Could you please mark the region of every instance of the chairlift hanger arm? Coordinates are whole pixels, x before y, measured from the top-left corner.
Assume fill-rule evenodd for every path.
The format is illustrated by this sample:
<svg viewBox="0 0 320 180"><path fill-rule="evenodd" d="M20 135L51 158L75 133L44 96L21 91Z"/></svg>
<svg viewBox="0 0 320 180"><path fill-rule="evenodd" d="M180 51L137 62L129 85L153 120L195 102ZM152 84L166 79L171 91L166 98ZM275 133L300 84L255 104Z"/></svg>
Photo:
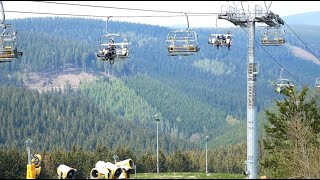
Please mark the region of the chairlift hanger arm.
<svg viewBox="0 0 320 180"><path fill-rule="evenodd" d="M218 29L218 19L219 19L217 15L216 17L216 29Z"/></svg>
<svg viewBox="0 0 320 180"><path fill-rule="evenodd" d="M109 19L113 16L108 16L106 22L106 32L108 35L108 23Z"/></svg>
<svg viewBox="0 0 320 180"><path fill-rule="evenodd" d="M184 15L185 13L187 20L187 29L185 30L189 30L189 22L187 13L185 11Z"/></svg>
<svg viewBox="0 0 320 180"><path fill-rule="evenodd" d="M3 24L5 20L5 14L2 1L0 1L0 6L2 15L1 24Z"/></svg>
<svg viewBox="0 0 320 180"><path fill-rule="evenodd" d="M282 75L284 68L281 68L280 77L280 79L284 79L282 77Z"/></svg>

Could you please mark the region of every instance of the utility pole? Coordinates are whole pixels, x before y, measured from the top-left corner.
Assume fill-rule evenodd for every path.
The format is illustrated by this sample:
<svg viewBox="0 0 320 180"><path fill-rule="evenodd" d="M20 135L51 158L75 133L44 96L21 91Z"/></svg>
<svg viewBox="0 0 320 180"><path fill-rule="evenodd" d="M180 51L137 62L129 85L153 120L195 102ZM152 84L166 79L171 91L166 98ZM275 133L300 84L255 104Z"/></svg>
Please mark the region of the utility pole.
<svg viewBox="0 0 320 180"><path fill-rule="evenodd" d="M262 6L256 5L254 11L254 13L250 13L246 14L241 0L241 6L238 8L235 1L233 1L234 6L221 6L221 14L218 15L218 19L223 19L229 21L235 25L244 28L248 28L248 44L247 79L247 147L246 174L248 179L258 179L258 134L256 100L256 91L255 84L257 72L256 64L254 61L254 56L255 52L254 48L255 34L255 22L264 23L271 27L279 27L281 23L284 26L284 21L276 14L272 13L269 9L272 2L267 6L265 3L266 11L267 12L263 12Z"/></svg>

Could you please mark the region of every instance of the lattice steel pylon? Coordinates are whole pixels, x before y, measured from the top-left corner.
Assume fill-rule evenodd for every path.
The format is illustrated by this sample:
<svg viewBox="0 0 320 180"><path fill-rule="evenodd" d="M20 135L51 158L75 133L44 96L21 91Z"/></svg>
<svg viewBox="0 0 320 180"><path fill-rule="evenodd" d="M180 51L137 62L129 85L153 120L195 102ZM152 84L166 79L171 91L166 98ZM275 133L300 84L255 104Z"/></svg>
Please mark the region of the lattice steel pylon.
<svg viewBox="0 0 320 180"><path fill-rule="evenodd" d="M221 7L221 14L218 15L218 19L222 19L227 20L234 24L235 26L239 26L243 28L248 28L248 46L247 87L247 146L246 173L248 179L258 179L258 129L257 120L256 97L256 93L255 82L257 79L256 77L258 73L257 71L256 64L254 61L254 57L255 51L254 52L255 30L255 23L264 23L271 27L278 27L284 25L284 21L276 14L270 11L269 11L272 1L268 5L264 2L265 9L260 5L255 5L254 12L255 13L251 13L249 9L246 12L243 5L243 1L237 1L242 5L239 8L233 0L233 6L227 6L225 5Z"/></svg>

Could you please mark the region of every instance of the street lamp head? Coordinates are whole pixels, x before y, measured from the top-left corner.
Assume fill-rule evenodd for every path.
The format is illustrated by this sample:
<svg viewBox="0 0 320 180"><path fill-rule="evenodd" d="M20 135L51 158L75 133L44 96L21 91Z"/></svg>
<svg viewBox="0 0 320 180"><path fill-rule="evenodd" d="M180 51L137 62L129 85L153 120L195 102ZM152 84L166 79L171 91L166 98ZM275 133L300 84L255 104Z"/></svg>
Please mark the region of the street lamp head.
<svg viewBox="0 0 320 180"><path fill-rule="evenodd" d="M154 117L155 121L160 121L159 115L157 113Z"/></svg>
<svg viewBox="0 0 320 180"><path fill-rule="evenodd" d="M206 136L206 141L209 141L209 136Z"/></svg>
<svg viewBox="0 0 320 180"><path fill-rule="evenodd" d="M34 142L30 139L27 139L25 143L27 147L28 146L32 146L30 145Z"/></svg>

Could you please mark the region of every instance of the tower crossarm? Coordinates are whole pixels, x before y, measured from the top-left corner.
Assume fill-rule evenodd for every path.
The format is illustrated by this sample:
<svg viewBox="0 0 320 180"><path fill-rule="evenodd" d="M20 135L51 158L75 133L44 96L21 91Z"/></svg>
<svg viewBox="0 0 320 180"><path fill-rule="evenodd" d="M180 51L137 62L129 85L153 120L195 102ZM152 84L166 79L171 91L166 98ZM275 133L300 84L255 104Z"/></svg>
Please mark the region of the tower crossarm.
<svg viewBox="0 0 320 180"><path fill-rule="evenodd" d="M257 22L261 23L265 23L269 26L272 27L276 27L282 25L284 25L284 23L283 19L280 18L279 15L274 13L270 11L271 12L269 12L264 15L260 16L256 16L255 18Z"/></svg>
<svg viewBox="0 0 320 180"><path fill-rule="evenodd" d="M234 14L220 14L222 15L218 15L218 19L223 19L228 21L232 23L236 26L245 27L247 27L247 17L242 16L238 16Z"/></svg>

